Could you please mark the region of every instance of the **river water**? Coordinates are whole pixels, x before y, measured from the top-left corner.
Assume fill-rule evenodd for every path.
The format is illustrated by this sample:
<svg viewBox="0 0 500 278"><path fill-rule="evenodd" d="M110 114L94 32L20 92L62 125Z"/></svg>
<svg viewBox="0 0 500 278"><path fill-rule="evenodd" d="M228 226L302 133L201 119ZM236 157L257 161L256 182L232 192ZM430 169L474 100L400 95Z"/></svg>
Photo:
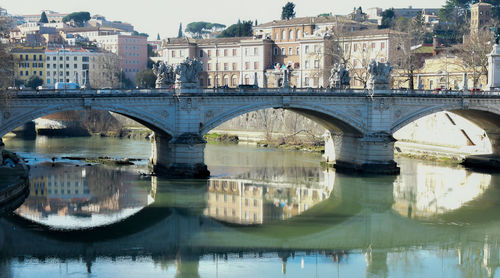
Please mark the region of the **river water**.
<svg viewBox="0 0 500 278"><path fill-rule="evenodd" d="M398 159L402 174L398 176L358 176L341 174L320 167L321 156L317 154L276 150L244 145L207 145L206 162L213 176L208 180L172 180L144 175L151 149L150 142L107 138L53 138L39 137L35 140L6 139L6 147L17 152L27 159L31 167L31 195L13 215L0 219L0 277L498 277L500 228L500 176L469 171L459 166L438 164L410 159ZM133 166L100 165L61 158L68 157L90 157L135 158Z"/></svg>

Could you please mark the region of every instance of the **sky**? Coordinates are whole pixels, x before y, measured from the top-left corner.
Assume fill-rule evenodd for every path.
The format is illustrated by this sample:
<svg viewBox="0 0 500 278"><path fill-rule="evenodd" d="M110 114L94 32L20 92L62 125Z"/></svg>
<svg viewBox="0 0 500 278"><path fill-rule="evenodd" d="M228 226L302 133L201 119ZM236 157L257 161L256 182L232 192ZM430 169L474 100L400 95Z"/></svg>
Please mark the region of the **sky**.
<svg viewBox="0 0 500 278"><path fill-rule="evenodd" d="M204 21L220 23L228 26L237 22L238 19L257 21L261 23L279 19L282 7L289 1L293 2L296 6L296 17L309 16L315 16L323 13L346 14L352 11L354 7L360 6L365 9L375 7L386 8L406 8L411 5L415 8L440 8L447 0L348 0L248 0L244 1L236 0L151 0L134 1L130 0L1 0L0 7L5 8L11 14L17 15L26 14L39 14L43 10L52 10L57 12L66 13L78 11L89 11L91 15L98 14L105 16L110 21L118 20L130 23L134 26L136 31L150 34L150 39L155 39L157 34L160 34L161 38L177 36L180 22L184 27L189 23L195 21Z"/></svg>

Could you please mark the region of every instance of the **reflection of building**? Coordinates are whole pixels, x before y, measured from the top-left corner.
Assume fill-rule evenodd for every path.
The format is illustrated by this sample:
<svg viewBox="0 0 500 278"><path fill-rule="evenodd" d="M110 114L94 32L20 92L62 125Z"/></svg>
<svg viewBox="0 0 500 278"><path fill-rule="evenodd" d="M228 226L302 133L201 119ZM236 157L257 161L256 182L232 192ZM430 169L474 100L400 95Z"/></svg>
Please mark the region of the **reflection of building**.
<svg viewBox="0 0 500 278"><path fill-rule="evenodd" d="M436 165L428 165L411 161L406 167L411 168L411 165L416 165L414 169L399 176L394 184L394 201L393 209L402 215L411 218L427 218L432 217L458 209L468 202L473 200L485 192L491 184L491 175L469 172L462 168L440 167ZM401 167L405 167L405 160L400 162Z"/></svg>
<svg viewBox="0 0 500 278"><path fill-rule="evenodd" d="M232 223L259 224L271 222L277 220L284 220L299 215L329 197L332 188L328 187L322 188L301 186L296 184L280 183L257 183L247 180L217 179L210 179L207 197L207 207L203 214Z"/></svg>
<svg viewBox="0 0 500 278"><path fill-rule="evenodd" d="M135 186L130 173L110 170L99 167L89 167L59 166L53 167L41 165L31 168L30 175L31 190L30 195L23 205L16 211L19 215L35 220L45 220L54 215L63 216L85 217L90 219L95 214L115 214L127 209L141 208L150 203L149 196L150 192ZM56 226L61 223L55 223Z"/></svg>

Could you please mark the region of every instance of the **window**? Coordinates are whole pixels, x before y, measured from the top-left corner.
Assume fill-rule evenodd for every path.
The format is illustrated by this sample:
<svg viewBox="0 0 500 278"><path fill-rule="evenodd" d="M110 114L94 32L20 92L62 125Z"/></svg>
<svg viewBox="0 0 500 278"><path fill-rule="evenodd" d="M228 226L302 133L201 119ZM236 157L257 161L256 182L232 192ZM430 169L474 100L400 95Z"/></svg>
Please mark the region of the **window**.
<svg viewBox="0 0 500 278"><path fill-rule="evenodd" d="M199 57L203 57L203 50L200 50L199 53Z"/></svg>
<svg viewBox="0 0 500 278"><path fill-rule="evenodd" d="M308 54L309 52L309 46L305 46L305 53Z"/></svg>
<svg viewBox="0 0 500 278"><path fill-rule="evenodd" d="M223 80L223 85L225 86L229 86L229 79L227 75L224 75ZM228 196L224 195L225 199L225 201L227 201L227 197Z"/></svg>
<svg viewBox="0 0 500 278"><path fill-rule="evenodd" d="M276 46L274 49L274 55L277 56L278 54L278 49Z"/></svg>
<svg viewBox="0 0 500 278"><path fill-rule="evenodd" d="M212 68L210 63L208 64L207 65L207 70L209 71L213 70L210 68Z"/></svg>
<svg viewBox="0 0 500 278"><path fill-rule="evenodd" d="M305 69L309 69L309 61L306 60L305 63Z"/></svg>
<svg viewBox="0 0 500 278"><path fill-rule="evenodd" d="M232 49L232 55L235 56L237 55L237 49Z"/></svg>
<svg viewBox="0 0 500 278"><path fill-rule="evenodd" d="M41 71L39 71L39 75L42 76L43 76L43 72Z"/></svg>
<svg viewBox="0 0 500 278"><path fill-rule="evenodd" d="M292 30L290 30L289 35L289 39L292 40L293 40L294 35L294 31Z"/></svg>
<svg viewBox="0 0 500 278"><path fill-rule="evenodd" d="M227 71L228 69L228 64L226 63L224 63L224 70Z"/></svg>
<svg viewBox="0 0 500 278"><path fill-rule="evenodd" d="M37 65L37 63L34 63L32 64L33 68L37 68L38 63Z"/></svg>
<svg viewBox="0 0 500 278"><path fill-rule="evenodd" d="M63 61L63 57L61 55L59 58L60 61ZM55 57L54 56L54 58L55 58Z"/></svg>
<svg viewBox="0 0 500 278"><path fill-rule="evenodd" d="M371 43L371 48L374 49L375 49L376 45L375 43Z"/></svg>
<svg viewBox="0 0 500 278"><path fill-rule="evenodd" d="M33 60L36 61L37 59L36 55L33 55Z"/></svg>
<svg viewBox="0 0 500 278"><path fill-rule="evenodd" d="M319 68L319 60L315 60L314 63L314 68L317 69Z"/></svg>
<svg viewBox="0 0 500 278"><path fill-rule="evenodd" d="M69 68L69 64L66 64L66 68Z"/></svg>
<svg viewBox="0 0 500 278"><path fill-rule="evenodd" d="M20 58L20 60L23 60L23 55L21 53Z"/></svg>
<svg viewBox="0 0 500 278"><path fill-rule="evenodd" d="M84 70L88 70L89 68L89 64L82 64L82 69Z"/></svg>
<svg viewBox="0 0 500 278"><path fill-rule="evenodd" d="M78 57L74 56L74 61L77 61L77 58Z"/></svg>
<svg viewBox="0 0 500 278"><path fill-rule="evenodd" d="M76 64L74 64L74 69L77 69L78 65Z"/></svg>
<svg viewBox="0 0 500 278"><path fill-rule="evenodd" d="M211 57L212 56L212 52L213 51L209 50L207 52L208 57Z"/></svg>
<svg viewBox="0 0 500 278"><path fill-rule="evenodd" d="M297 36L296 37L297 39L301 37L301 30L297 30Z"/></svg>
<svg viewBox="0 0 500 278"><path fill-rule="evenodd" d="M249 65L250 63L249 62L245 62L245 69L248 70L249 70L250 66Z"/></svg>
<svg viewBox="0 0 500 278"><path fill-rule="evenodd" d="M357 52L358 48L358 45L356 44L354 44L354 52Z"/></svg>
<svg viewBox="0 0 500 278"><path fill-rule="evenodd" d="M258 62L254 62L254 69L258 69L259 67L259 63Z"/></svg>
<svg viewBox="0 0 500 278"><path fill-rule="evenodd" d="M212 81L212 77L210 77L208 78L208 82L207 86L210 87L212 86L213 82Z"/></svg>
<svg viewBox="0 0 500 278"><path fill-rule="evenodd" d="M89 62L89 57L85 56L83 57L82 58L82 62Z"/></svg>
<svg viewBox="0 0 500 278"><path fill-rule="evenodd" d="M232 63L232 70L236 70L237 68L237 63Z"/></svg>
<svg viewBox="0 0 500 278"><path fill-rule="evenodd" d="M253 55L256 56L258 55L258 48L255 47L253 50Z"/></svg>
<svg viewBox="0 0 500 278"><path fill-rule="evenodd" d="M48 71L47 74L47 76L50 76L50 71Z"/></svg>
<svg viewBox="0 0 500 278"><path fill-rule="evenodd" d="M67 55L66 60L67 61L69 61L69 57Z"/></svg>
<svg viewBox="0 0 500 278"><path fill-rule="evenodd" d="M69 71L66 71L66 76L69 76Z"/></svg>
<svg viewBox="0 0 500 278"><path fill-rule="evenodd" d="M282 40L286 40L286 30L283 30L282 33Z"/></svg>
<svg viewBox="0 0 500 278"><path fill-rule="evenodd" d="M20 71L20 76L23 76L23 71Z"/></svg>
<svg viewBox="0 0 500 278"><path fill-rule="evenodd" d="M29 74L29 72L27 71L25 71L25 75L28 76Z"/></svg>
<svg viewBox="0 0 500 278"><path fill-rule="evenodd" d="M296 55L300 55L300 47L296 47Z"/></svg>
<svg viewBox="0 0 500 278"><path fill-rule="evenodd" d="M385 49L385 42L381 42L381 49Z"/></svg>
<svg viewBox="0 0 500 278"><path fill-rule="evenodd" d="M172 50L171 57L176 57L175 52L175 50Z"/></svg>
<svg viewBox="0 0 500 278"><path fill-rule="evenodd" d="M228 56L228 50L226 49L225 48L223 52L224 56Z"/></svg>
<svg viewBox="0 0 500 278"><path fill-rule="evenodd" d="M248 56L248 48L245 48L244 51L244 55L247 56Z"/></svg>
<svg viewBox="0 0 500 278"><path fill-rule="evenodd" d="M231 86L236 87L237 85L237 78L234 74L231 79Z"/></svg>
<svg viewBox="0 0 500 278"><path fill-rule="evenodd" d="M216 51L216 56L217 58L220 54L218 48Z"/></svg>
<svg viewBox="0 0 500 278"><path fill-rule="evenodd" d="M304 81L304 85L307 86L309 86L309 78L307 77L305 77Z"/></svg>
<svg viewBox="0 0 500 278"><path fill-rule="evenodd" d="M285 48L281 48L281 55L286 55Z"/></svg>
<svg viewBox="0 0 500 278"><path fill-rule="evenodd" d="M288 53L289 55L293 55L293 52L291 47L289 48L288 49Z"/></svg>

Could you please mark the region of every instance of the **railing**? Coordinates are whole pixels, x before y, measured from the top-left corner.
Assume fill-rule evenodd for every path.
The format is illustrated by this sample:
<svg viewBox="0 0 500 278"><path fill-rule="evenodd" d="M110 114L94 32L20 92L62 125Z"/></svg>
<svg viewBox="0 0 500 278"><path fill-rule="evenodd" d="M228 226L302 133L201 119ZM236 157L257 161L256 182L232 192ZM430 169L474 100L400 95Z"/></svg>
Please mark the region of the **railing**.
<svg viewBox="0 0 500 278"><path fill-rule="evenodd" d="M403 90L399 89L391 90L378 90L374 91L365 89L342 89L320 88L224 88L202 89L171 89L93 89L87 90L81 89L37 90L7 90L7 93L20 97L60 97L64 96L69 97L96 97L100 96L113 97L140 96L151 96L153 97L175 95L179 96L182 95L240 95L244 94L249 95L273 95L277 94L286 95L317 95L340 96L356 96L379 97L408 97L451 98L458 97L477 98L500 97L500 91L466 91L442 90L438 91L434 90Z"/></svg>

